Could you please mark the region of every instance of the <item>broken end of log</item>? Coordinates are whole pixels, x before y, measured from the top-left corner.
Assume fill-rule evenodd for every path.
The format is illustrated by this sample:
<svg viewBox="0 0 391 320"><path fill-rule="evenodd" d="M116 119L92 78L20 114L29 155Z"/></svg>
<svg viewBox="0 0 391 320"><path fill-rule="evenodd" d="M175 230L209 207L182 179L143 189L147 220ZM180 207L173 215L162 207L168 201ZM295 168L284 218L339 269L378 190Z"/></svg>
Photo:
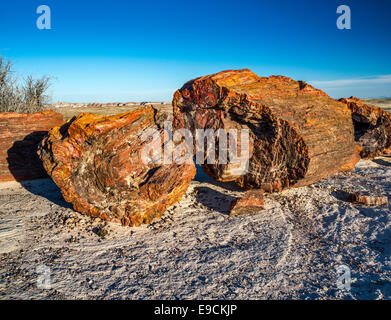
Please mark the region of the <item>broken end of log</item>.
<svg viewBox="0 0 391 320"><path fill-rule="evenodd" d="M382 154L387 150L391 148L391 114L379 107L367 104L361 100L355 97L350 97L349 99L341 98L339 101L347 105L350 111L354 127L354 134L356 143L363 147L360 153L361 158L368 158L370 159Z"/></svg>

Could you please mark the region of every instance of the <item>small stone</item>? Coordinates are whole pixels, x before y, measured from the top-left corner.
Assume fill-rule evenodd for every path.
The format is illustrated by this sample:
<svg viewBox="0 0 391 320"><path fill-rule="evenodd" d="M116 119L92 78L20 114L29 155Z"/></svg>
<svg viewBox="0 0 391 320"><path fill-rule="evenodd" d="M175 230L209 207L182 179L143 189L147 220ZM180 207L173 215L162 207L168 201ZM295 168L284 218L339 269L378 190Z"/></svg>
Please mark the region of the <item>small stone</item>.
<svg viewBox="0 0 391 320"><path fill-rule="evenodd" d="M246 214L257 214L260 210L264 209L263 190L261 189L253 189L255 190L250 190L246 192L242 198L236 199L231 202L231 206L230 215L232 216Z"/></svg>
<svg viewBox="0 0 391 320"><path fill-rule="evenodd" d="M367 192L353 192L349 194L349 200L354 203L358 203L370 206L379 206L388 204L388 199L386 196L374 195L371 194Z"/></svg>
<svg viewBox="0 0 391 320"><path fill-rule="evenodd" d="M106 230L103 226L100 226L95 228L94 227L93 231L95 234L102 238L104 238L109 233L107 229Z"/></svg>

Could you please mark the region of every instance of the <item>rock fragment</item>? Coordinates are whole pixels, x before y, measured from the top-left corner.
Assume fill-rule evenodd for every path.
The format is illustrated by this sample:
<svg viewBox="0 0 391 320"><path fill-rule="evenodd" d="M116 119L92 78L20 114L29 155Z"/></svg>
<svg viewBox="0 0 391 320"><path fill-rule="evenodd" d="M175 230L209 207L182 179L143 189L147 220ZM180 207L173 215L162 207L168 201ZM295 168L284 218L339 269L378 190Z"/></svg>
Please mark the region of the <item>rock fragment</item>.
<svg viewBox="0 0 391 320"><path fill-rule="evenodd" d="M231 203L231 207L230 214L231 216L242 215L255 214L264 208L263 190L259 189L255 189L246 191L242 198L235 199Z"/></svg>
<svg viewBox="0 0 391 320"><path fill-rule="evenodd" d="M350 193L349 194L349 200L354 203L357 203L369 206L378 206L387 205L388 203L388 198L385 196L375 195L368 192L352 192Z"/></svg>

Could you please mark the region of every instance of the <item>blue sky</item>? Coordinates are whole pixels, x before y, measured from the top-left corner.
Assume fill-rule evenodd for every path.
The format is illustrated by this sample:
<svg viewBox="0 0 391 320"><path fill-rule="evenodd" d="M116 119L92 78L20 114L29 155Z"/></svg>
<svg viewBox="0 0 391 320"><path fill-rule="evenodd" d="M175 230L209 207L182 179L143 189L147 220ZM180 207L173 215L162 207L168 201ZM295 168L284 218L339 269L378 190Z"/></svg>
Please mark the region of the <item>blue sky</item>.
<svg viewBox="0 0 391 320"><path fill-rule="evenodd" d="M1 0L0 13L0 55L12 60L18 74L49 75L55 77L51 90L54 101L90 102L95 101L170 101L174 91L192 78L228 69L249 68L261 76L280 74L311 83L334 97L350 96L371 97L391 96L391 1L331 0L236 0L150 1L48 0ZM340 30L336 28L337 7L343 4L351 6L352 30ZM51 30L40 30L36 27L37 7L44 4L51 8Z"/></svg>

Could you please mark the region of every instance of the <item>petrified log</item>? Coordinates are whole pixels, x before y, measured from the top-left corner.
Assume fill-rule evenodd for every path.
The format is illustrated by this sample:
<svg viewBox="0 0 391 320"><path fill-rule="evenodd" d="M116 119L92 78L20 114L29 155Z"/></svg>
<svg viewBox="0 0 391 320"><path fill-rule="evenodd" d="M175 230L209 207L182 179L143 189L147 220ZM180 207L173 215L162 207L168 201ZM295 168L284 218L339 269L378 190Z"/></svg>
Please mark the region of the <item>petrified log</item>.
<svg viewBox="0 0 391 320"><path fill-rule="evenodd" d="M232 216L248 214L253 214L257 213L264 208L263 191L259 189L250 190L246 191L242 198L235 199L231 202L231 206L230 215Z"/></svg>
<svg viewBox="0 0 391 320"><path fill-rule="evenodd" d="M372 158L384 153L388 153L391 146L391 114L376 106L366 104L361 100L355 97L347 98L342 98L339 100L347 105L351 111L355 132L355 140L362 148L360 155L363 158Z"/></svg>
<svg viewBox="0 0 391 320"><path fill-rule="evenodd" d="M259 77L248 69L234 71L230 70L188 81L180 90L175 92L173 101L174 115L174 128L186 128L195 132L199 129L249 130L249 158L248 167L241 172L237 170L237 164L219 163L218 159L213 163L207 163L206 152L203 167L206 173L221 181L235 181L241 186L248 188L261 188L269 192L278 191L291 186L305 186L342 170L351 170L359 159L357 147L354 141L354 134L351 114L346 105L331 98L326 94L302 81L295 81L284 76ZM237 150L242 149L241 139L237 138ZM219 143L216 144L214 153L218 154Z"/></svg>
<svg viewBox="0 0 391 320"><path fill-rule="evenodd" d="M143 155L145 148L151 143L150 139L145 139L144 135L149 129L159 134L163 134L162 123L164 117L151 107L144 107L134 111L112 116L106 116L84 113L72 119L63 126L53 128L42 142L40 147L39 154L48 173L61 190L65 200L72 203L75 210L88 215L108 221L119 222L125 225L137 226L143 223L150 223L153 218L158 217L169 207L178 201L186 191L196 171L194 163L188 164L162 164L158 162L144 162ZM155 149L161 147L164 139L157 139L153 145Z"/></svg>
<svg viewBox="0 0 391 320"><path fill-rule="evenodd" d="M16 113L0 113L0 181L15 181L34 179L48 177L44 169L41 161L37 155L37 148L39 143L51 128L55 126L62 125L64 122L62 115L53 111L45 111L32 114Z"/></svg>

